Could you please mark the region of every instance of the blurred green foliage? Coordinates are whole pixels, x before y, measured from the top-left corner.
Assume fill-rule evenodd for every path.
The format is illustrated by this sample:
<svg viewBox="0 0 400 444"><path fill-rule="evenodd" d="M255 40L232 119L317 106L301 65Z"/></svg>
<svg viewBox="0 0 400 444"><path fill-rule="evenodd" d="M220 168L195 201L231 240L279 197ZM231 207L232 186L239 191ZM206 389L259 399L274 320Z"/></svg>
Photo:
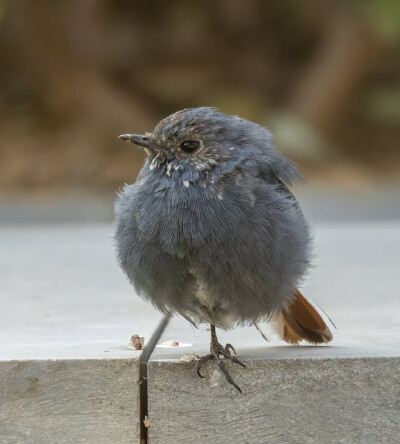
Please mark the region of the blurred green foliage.
<svg viewBox="0 0 400 444"><path fill-rule="evenodd" d="M384 39L390 42L396 42L400 37L400 2L397 0L359 0L356 5L365 17L369 24L376 32L380 36Z"/></svg>

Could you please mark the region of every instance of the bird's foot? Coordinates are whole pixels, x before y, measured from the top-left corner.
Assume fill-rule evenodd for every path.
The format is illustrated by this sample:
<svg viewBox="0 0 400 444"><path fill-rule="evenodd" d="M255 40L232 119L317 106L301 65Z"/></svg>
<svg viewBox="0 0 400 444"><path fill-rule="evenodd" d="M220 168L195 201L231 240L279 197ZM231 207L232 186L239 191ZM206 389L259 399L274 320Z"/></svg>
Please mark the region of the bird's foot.
<svg viewBox="0 0 400 444"><path fill-rule="evenodd" d="M204 362L211 360L215 360L219 366L227 381L231 384L241 393L243 393L239 386L235 383L225 367L224 360L225 359L228 359L235 363L240 365L246 369L245 365L241 361L231 354L230 350L232 350L235 355L236 353L234 347L229 343L224 347L216 341L212 341L210 348L210 354L202 357L196 362L196 366L197 374L202 378L204 378L200 372L202 366ZM223 356L224 359L219 358Z"/></svg>

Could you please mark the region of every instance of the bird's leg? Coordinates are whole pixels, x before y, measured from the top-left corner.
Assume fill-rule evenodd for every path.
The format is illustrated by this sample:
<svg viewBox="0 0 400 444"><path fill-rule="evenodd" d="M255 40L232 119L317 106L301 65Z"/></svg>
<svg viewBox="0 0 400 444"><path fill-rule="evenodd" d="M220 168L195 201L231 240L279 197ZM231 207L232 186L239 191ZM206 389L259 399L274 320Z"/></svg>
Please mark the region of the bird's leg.
<svg viewBox="0 0 400 444"><path fill-rule="evenodd" d="M227 381L235 387L238 391L242 393L240 388L233 380L226 369L223 360L219 359L221 355L226 359L228 359L244 367L245 369L245 365L238 359L234 356L232 356L230 350L231 350L236 354L234 347L229 343L224 347L219 343L217 338L215 326L211 324L211 335L210 354L202 357L197 361L196 366L197 373L202 379L203 377L200 372L201 367L204 362L215 359L219 366Z"/></svg>

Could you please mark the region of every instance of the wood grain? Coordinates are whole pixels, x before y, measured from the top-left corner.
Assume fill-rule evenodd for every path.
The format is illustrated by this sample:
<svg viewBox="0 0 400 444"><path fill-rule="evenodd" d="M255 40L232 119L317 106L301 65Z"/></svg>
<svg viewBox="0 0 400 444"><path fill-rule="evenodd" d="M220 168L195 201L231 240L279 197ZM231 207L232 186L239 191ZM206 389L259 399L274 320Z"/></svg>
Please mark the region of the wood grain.
<svg viewBox="0 0 400 444"><path fill-rule="evenodd" d="M102 360L16 361L0 361L0 442L5 444L28 443L42 444L69 443L107 443L139 443L138 359L103 359Z"/></svg>
<svg viewBox="0 0 400 444"><path fill-rule="evenodd" d="M232 377L242 387L243 395L225 381L213 362L203 365L205 379L200 379L196 374L193 362L152 361L149 366L149 407L150 415L149 444L190 443L277 443L391 443L398 442L400 422L399 408L400 390L399 358L366 358L364 359L250 360L244 361L248 369L232 365L227 365Z"/></svg>

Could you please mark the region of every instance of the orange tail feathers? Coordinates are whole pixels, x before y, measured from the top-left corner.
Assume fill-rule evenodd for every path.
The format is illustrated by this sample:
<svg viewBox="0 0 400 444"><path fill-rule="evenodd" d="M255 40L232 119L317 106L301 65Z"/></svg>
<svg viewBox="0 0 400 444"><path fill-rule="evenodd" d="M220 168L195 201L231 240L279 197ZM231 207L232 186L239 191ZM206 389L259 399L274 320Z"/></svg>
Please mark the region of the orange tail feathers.
<svg viewBox="0 0 400 444"><path fill-rule="evenodd" d="M283 323L283 339L287 342L293 344L297 344L303 339L313 344L323 343L327 343L331 341L333 336L328 326L320 309L312 301L307 299L296 289L294 300L287 309L282 311L281 319Z"/></svg>

